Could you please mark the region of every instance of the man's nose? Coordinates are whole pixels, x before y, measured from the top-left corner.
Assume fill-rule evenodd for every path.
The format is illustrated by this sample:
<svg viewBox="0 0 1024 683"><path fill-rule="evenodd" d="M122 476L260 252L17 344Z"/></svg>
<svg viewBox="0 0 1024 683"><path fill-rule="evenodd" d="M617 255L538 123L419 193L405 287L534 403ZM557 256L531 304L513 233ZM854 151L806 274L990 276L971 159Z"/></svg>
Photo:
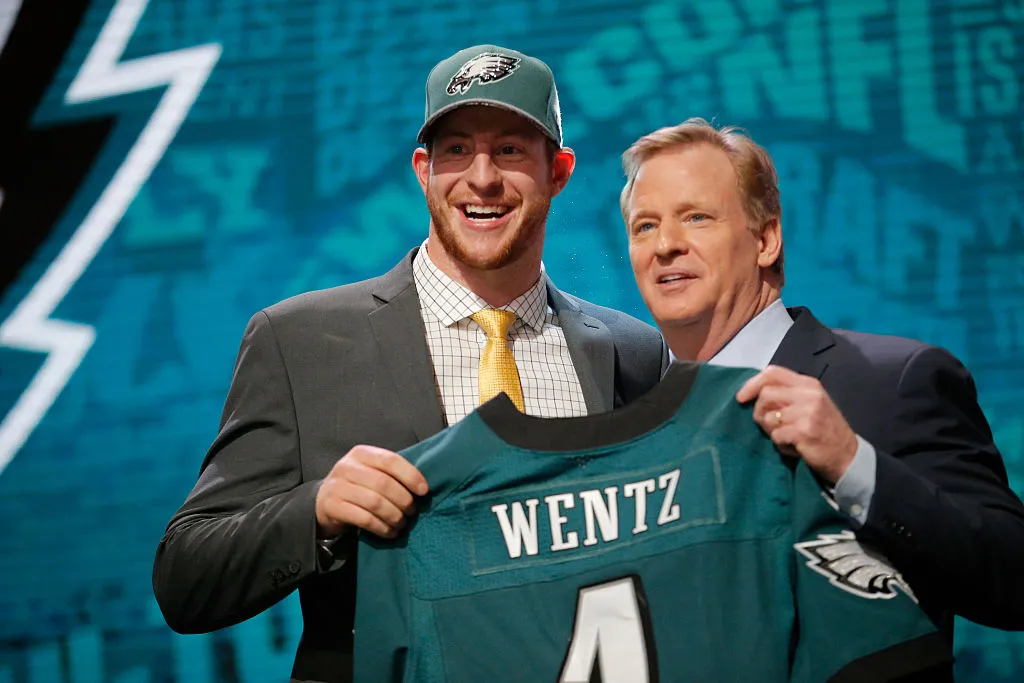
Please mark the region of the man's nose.
<svg viewBox="0 0 1024 683"><path fill-rule="evenodd" d="M491 194L500 189L502 182L500 171L494 162L490 154L481 152L474 156L466 174L467 183L476 191L482 194Z"/></svg>
<svg viewBox="0 0 1024 683"><path fill-rule="evenodd" d="M686 228L675 221L668 221L659 226L657 238L655 244L656 255L661 258L670 258L678 254L683 254L687 253L689 249L688 234Z"/></svg>

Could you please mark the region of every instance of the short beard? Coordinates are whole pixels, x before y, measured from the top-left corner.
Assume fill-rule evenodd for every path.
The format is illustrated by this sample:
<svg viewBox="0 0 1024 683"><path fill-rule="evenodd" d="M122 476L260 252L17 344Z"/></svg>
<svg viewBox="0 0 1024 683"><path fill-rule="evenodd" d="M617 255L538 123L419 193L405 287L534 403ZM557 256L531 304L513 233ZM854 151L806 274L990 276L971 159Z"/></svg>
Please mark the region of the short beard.
<svg viewBox="0 0 1024 683"><path fill-rule="evenodd" d="M550 207L550 198L545 198L528 209L524 205L520 205L521 214L512 234L506 239L497 253L485 258L477 258L469 254L460 242L455 228L451 225L447 211L450 207L445 201L436 199L431 192L426 192L427 205L436 234L447 254L455 261L476 270L486 271L500 269L518 260L542 235Z"/></svg>

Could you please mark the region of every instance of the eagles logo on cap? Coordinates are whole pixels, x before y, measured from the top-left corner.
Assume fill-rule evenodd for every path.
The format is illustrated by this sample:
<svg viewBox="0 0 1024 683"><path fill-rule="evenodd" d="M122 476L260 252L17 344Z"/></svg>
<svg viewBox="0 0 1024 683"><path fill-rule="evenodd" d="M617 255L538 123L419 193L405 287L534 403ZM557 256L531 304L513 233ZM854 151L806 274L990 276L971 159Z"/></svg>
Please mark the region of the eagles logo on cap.
<svg viewBox="0 0 1024 683"><path fill-rule="evenodd" d="M416 139L422 144L428 141L430 128L442 117L462 106L485 106L501 108L525 118L556 144L562 147L562 131L557 89L551 69L543 61L512 49L489 44L466 48L441 61L430 71L425 88L425 117Z"/></svg>
<svg viewBox="0 0 1024 683"><path fill-rule="evenodd" d="M447 85L446 92L452 96L465 93L471 88L475 81L481 84L487 84L502 80L510 75L519 67L520 59L493 52L485 52L466 62L451 79Z"/></svg>

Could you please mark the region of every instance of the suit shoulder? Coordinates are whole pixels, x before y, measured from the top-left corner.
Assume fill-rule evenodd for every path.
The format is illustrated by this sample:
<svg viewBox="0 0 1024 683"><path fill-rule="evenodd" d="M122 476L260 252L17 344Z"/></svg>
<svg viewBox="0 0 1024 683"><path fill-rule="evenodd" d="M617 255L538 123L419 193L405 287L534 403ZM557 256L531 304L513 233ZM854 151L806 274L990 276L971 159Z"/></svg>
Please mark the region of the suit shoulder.
<svg viewBox="0 0 1024 683"><path fill-rule="evenodd" d="M573 303L577 305L582 312L601 321L615 333L621 333L629 335L634 335L640 338L661 340L661 334L655 327L624 312L592 303L578 297L563 292L564 296Z"/></svg>
<svg viewBox="0 0 1024 683"><path fill-rule="evenodd" d="M261 311L273 322L290 322L296 320L305 320L313 317L347 315L366 315L376 307L374 294L382 284L385 276L379 276L374 278L329 288L304 292L290 297L265 308Z"/></svg>
<svg viewBox="0 0 1024 683"><path fill-rule="evenodd" d="M871 351L875 353L884 353L896 356L903 356L912 355L929 346L925 343L911 338L862 332L842 329L832 329L833 333L855 347Z"/></svg>
<svg viewBox="0 0 1024 683"><path fill-rule="evenodd" d="M874 366L903 367L914 360L926 360L936 363L962 366L961 362L948 350L911 338L835 329L833 331L839 346L862 357Z"/></svg>

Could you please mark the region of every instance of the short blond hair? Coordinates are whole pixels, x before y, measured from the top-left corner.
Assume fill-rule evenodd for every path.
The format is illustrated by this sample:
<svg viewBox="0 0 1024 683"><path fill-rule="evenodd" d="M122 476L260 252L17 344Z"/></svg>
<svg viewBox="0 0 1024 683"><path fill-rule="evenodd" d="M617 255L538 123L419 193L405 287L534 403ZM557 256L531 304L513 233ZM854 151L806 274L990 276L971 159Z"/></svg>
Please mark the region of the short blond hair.
<svg viewBox="0 0 1024 683"><path fill-rule="evenodd" d="M754 233L760 235L766 223L774 219L781 221L781 205L777 171L768 152L750 138L744 130L735 126L715 127L703 118L695 117L676 125L659 129L638 139L622 155L623 169L626 175L626 183L620 195L620 209L624 219L628 224L628 210L637 176L642 164L658 154L669 150L688 147L699 144L709 144L722 150L728 157L735 171L744 208ZM782 251L773 267L780 279L780 284L784 279Z"/></svg>

